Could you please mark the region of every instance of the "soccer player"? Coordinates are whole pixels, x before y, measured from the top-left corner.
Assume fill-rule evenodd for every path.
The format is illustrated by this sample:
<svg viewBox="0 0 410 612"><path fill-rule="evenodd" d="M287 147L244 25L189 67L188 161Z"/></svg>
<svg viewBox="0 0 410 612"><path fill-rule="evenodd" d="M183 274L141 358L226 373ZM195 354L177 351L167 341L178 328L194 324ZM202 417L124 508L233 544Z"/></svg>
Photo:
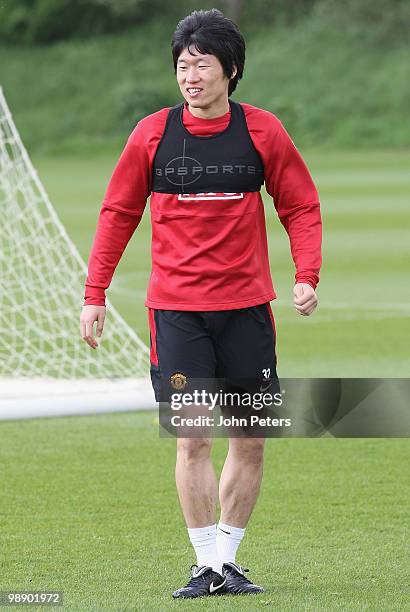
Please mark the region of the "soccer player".
<svg viewBox="0 0 410 612"><path fill-rule="evenodd" d="M80 321L81 335L92 349L98 346L92 327L97 320L97 338L102 334L105 315L105 294L124 249L139 224L149 195L152 230L152 267L146 300L151 340L151 377L157 400L161 400L161 384L167 380L178 389L191 379L257 379L261 382L276 379L275 327L270 301L276 298L270 275L264 208L260 192L263 183L272 197L277 214L289 236L296 272L293 301L296 312L307 317L317 306L316 288L321 264L321 217L317 191L305 164L283 125L271 112L229 99L243 75L246 44L237 26L217 9L193 12L179 23L172 39L173 63L183 102L172 108L165 108L142 119L130 135L106 191L89 260L84 303ZM263 588L252 583L235 557L257 499L262 477L264 437L233 437L229 437L229 448L219 483L220 521L216 524L218 486L210 455L212 439L205 437L177 437L176 483L181 507L196 557L188 584L173 593L174 598L188 598L221 593L243 594L263 592ZM265 75L277 89L271 66L265 65Z"/></svg>

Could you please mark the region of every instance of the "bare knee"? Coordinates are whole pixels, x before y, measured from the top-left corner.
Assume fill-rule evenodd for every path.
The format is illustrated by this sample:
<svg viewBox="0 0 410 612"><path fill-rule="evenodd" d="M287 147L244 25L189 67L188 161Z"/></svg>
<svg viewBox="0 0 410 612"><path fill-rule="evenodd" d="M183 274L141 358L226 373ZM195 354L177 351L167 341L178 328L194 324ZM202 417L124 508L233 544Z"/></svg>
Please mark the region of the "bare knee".
<svg viewBox="0 0 410 612"><path fill-rule="evenodd" d="M263 462L265 439L263 438L231 438L229 445L229 452L232 453L235 459L248 465L260 466Z"/></svg>
<svg viewBox="0 0 410 612"><path fill-rule="evenodd" d="M207 438L179 438L177 441L177 459L182 461L187 464L197 463L208 459L210 456L212 445L212 440Z"/></svg>

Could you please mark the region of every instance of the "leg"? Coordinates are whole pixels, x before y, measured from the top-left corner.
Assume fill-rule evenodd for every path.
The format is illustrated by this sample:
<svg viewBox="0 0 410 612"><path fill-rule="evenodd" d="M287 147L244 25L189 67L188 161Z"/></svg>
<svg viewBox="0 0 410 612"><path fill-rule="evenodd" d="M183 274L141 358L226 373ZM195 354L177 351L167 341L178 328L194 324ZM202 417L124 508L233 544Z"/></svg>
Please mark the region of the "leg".
<svg viewBox="0 0 410 612"><path fill-rule="evenodd" d="M247 437L230 437L228 454L221 475L219 490L221 509L221 516L217 531L217 546L219 558L223 564L223 571L227 580L225 591L232 594L255 593L263 592L263 588L254 584L244 575L245 569L236 563L236 552L245 533L245 529L254 507L259 493L262 476L265 438L259 435L257 428ZM225 328L216 338L216 349L219 369L227 383L227 391L230 386L234 392L237 388L260 394L262 388L269 388L277 379L276 371L275 332L273 317L269 303L232 312ZM241 411L231 407L228 412L233 416L244 416Z"/></svg>
<svg viewBox="0 0 410 612"><path fill-rule="evenodd" d="M217 488L217 482L210 455L213 440L206 438L177 438L176 480L177 490L182 511L188 528L199 528L215 524L216 518Z"/></svg>
<svg viewBox="0 0 410 612"><path fill-rule="evenodd" d="M226 592L233 594L255 594L263 592L263 587L254 584L244 574L246 570L235 562L236 552L245 532L245 528L256 502L259 492L262 475L264 443L265 438L230 438L229 451L223 469L220 482L221 519L217 531L217 548L219 557L223 564L223 572L227 581L225 587Z"/></svg>
<svg viewBox="0 0 410 612"><path fill-rule="evenodd" d="M230 438L229 443L229 449L220 479L219 494L221 509L221 523L244 529L251 515L259 493L263 470L264 438Z"/></svg>
<svg viewBox="0 0 410 612"><path fill-rule="evenodd" d="M180 389L172 388L172 379L177 373L189 383L196 379L212 379L214 376L216 361L213 345L200 314L196 312L157 310L149 309L151 344L151 374L157 401L170 402L168 395L175 390L184 392L184 385ZM181 507L188 528L204 527L215 523L215 513L217 497L217 484L210 456L212 441L206 434L196 438L184 436L184 432L179 430L177 440L176 483ZM191 417L200 410L189 408L184 416ZM171 380L171 386L166 383Z"/></svg>
<svg viewBox="0 0 410 612"><path fill-rule="evenodd" d="M249 392L259 391L261 386L277 381L275 348L276 338L273 317L269 303L233 312L225 327L216 339L218 360L224 376L230 381L245 389L249 388ZM263 467L264 437L250 437L230 437L229 442L229 451L222 471L219 490L221 509L221 523L244 529L254 508L260 487ZM234 407L228 414L236 415Z"/></svg>
<svg viewBox="0 0 410 612"><path fill-rule="evenodd" d="M210 456L212 440L206 433L194 438L187 436L182 425L177 432L177 456L175 472L177 490L189 537L196 554L197 566L193 565L191 569L191 578L187 586L177 590L173 594L174 598L189 598L215 593L223 587L226 581L221 577L222 566L219 560L216 545L216 524L215 517L217 497L217 483ZM151 376L157 401L172 404L171 400L174 390L180 394L187 386L192 392L196 379L214 379L216 360L213 344L200 313L179 311L156 310L149 311L151 344ZM179 416L193 417L192 408L179 411ZM206 405L203 412L208 412Z"/></svg>
<svg viewBox="0 0 410 612"><path fill-rule="evenodd" d="M216 543L216 518L217 482L210 455L212 439L206 438L177 438L176 482L179 498L187 527L190 540L194 548L197 558L197 566L191 566L192 577L188 585L174 592L174 598L182 598L213 594L224 587L226 579L222 577L222 564L219 559Z"/></svg>

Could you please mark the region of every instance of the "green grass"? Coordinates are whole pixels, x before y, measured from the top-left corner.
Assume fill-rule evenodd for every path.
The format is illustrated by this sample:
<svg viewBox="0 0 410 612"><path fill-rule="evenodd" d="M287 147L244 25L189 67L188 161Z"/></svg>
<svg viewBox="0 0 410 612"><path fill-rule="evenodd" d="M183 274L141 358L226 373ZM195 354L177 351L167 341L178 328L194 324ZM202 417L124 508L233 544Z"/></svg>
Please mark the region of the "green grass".
<svg viewBox="0 0 410 612"><path fill-rule="evenodd" d="M410 213L408 205L410 193L409 154L404 152L317 153L301 150L317 183L321 200L324 224L323 269L318 289L319 307L310 318L300 317L292 308L292 292L294 273L287 237L275 214L271 198L265 197L272 277L279 298L272 303L277 325L279 372L282 377L342 377L407 377L410 370L408 339L410 335L408 266L410 258ZM65 226L84 258L88 257L105 188L120 151L119 147L114 151L96 156L35 157L35 165ZM143 305L150 268L150 236L149 203L143 220L130 242L117 269L108 293L109 298L128 322L147 343L149 339L146 312Z"/></svg>
<svg viewBox="0 0 410 612"><path fill-rule="evenodd" d="M169 594L186 581L189 567L194 560L178 504L174 484L175 440L159 438L152 412L91 417L78 417L2 423L0 457L2 470L0 576L0 590L31 590L54 589L64 591L64 609L78 611L198 609L217 610L345 611L350 610L392 611L409 610L408 553L408 476L409 446L406 440L268 440L262 491L237 559L251 567L253 579L266 586L266 593L254 598L217 598L191 602L173 602ZM215 440L214 459L218 474L221 468L227 440Z"/></svg>

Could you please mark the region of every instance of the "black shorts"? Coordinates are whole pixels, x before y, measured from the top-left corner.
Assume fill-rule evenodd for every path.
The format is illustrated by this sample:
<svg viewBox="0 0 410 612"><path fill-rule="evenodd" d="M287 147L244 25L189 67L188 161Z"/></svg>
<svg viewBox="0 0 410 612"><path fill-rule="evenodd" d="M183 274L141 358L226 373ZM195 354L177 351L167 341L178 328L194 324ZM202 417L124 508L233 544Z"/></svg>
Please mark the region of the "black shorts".
<svg viewBox="0 0 410 612"><path fill-rule="evenodd" d="M157 402L168 402L167 391L183 390L190 381L199 380L208 380L211 386L216 381L224 380L225 384L224 389L241 388L251 391L267 388L268 382L277 380L276 365L276 332L270 302L242 309L218 311L183 311L148 309L151 355L151 378Z"/></svg>

